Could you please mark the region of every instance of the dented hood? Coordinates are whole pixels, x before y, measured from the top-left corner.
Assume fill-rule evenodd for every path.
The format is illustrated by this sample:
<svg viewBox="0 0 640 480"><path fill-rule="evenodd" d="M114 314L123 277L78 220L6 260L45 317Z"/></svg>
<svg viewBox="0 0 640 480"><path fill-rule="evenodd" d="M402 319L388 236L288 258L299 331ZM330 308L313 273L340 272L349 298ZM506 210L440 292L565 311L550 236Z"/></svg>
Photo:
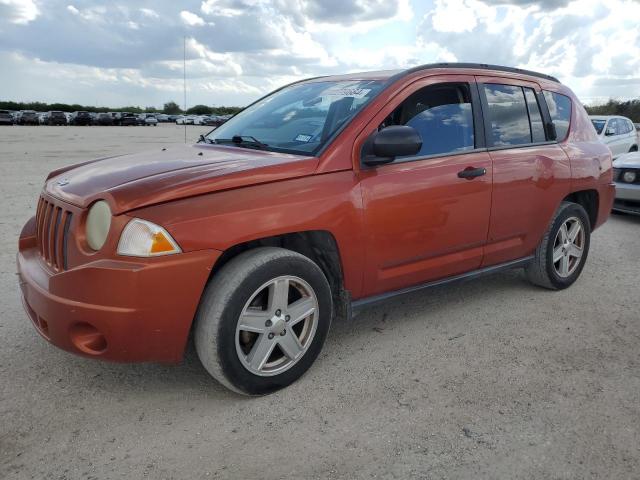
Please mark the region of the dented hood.
<svg viewBox="0 0 640 480"><path fill-rule="evenodd" d="M231 146L197 144L175 146L141 153L105 158L76 165L51 172L44 187L49 194L64 201L83 208L98 199L108 200L115 214L154 204L201 194L308 175L314 173L318 158L263 151Z"/></svg>

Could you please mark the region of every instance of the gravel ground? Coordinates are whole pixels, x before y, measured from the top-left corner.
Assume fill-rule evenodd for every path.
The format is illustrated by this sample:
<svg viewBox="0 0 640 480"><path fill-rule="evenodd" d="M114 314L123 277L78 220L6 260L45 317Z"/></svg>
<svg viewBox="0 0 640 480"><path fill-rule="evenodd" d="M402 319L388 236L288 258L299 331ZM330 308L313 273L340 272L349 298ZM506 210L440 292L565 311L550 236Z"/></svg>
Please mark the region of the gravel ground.
<svg viewBox="0 0 640 480"><path fill-rule="evenodd" d="M570 289L554 293L530 286L518 270L472 282L409 295L363 311L354 321L333 326L323 353L305 377L285 390L264 398L243 398L229 392L207 376L191 346L183 363L177 366L108 364L71 356L41 340L23 312L14 270L17 238L22 224L32 215L45 174L55 167L112 153L143 150L149 147L183 141L183 128L169 125L156 127L9 127L0 129L0 183L4 205L0 218L0 479L223 478L406 478L613 479L640 478L640 317L639 312L640 218L616 215L593 236L590 257L579 281ZM207 128L188 127L191 140Z"/></svg>

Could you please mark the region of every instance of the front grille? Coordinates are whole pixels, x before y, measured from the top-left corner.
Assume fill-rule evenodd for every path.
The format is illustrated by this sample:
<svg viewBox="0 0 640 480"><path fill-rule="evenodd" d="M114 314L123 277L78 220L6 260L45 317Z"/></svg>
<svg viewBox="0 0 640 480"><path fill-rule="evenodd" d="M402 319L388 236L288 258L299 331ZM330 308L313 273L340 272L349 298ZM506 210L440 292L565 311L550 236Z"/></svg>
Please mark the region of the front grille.
<svg viewBox="0 0 640 480"><path fill-rule="evenodd" d="M613 177L613 181L618 181L621 171L622 170L618 168L614 168L612 169Z"/></svg>
<svg viewBox="0 0 640 480"><path fill-rule="evenodd" d="M72 218L72 213L64 208L53 203L45 198L41 197L38 203L36 215L36 227L37 245L41 256L46 263L56 270L67 270L67 245L69 230Z"/></svg>

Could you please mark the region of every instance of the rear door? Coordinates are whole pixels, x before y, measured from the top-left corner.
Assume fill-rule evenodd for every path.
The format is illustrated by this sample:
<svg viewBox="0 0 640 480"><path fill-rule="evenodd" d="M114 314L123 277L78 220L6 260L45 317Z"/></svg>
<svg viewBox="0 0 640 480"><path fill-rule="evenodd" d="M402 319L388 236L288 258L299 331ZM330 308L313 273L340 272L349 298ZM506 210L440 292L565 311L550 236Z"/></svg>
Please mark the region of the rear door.
<svg viewBox="0 0 640 480"><path fill-rule="evenodd" d="M392 163L375 167L359 166L367 239L365 246L367 259L364 280L364 294L368 296L394 290L476 269L480 266L488 229L491 194L491 160L484 146L479 99L473 76L448 75L441 77L431 77L415 82L394 98L373 119L362 134L367 136L376 130L391 125L410 125L418 131L423 141L422 149L417 155L397 158Z"/></svg>
<svg viewBox="0 0 640 480"><path fill-rule="evenodd" d="M489 231L482 264L488 266L521 258L532 254L540 241L562 199L569 193L571 173L569 159L558 143L565 140L569 128L558 128L561 139L551 140L549 130L545 125L551 122L549 111L540 87L536 83L506 78L485 76L477 77L485 122L486 142L493 164L493 190Z"/></svg>
<svg viewBox="0 0 640 480"><path fill-rule="evenodd" d="M628 146L629 142L625 122L619 118L614 118L609 121L608 127L613 133L613 135L609 136L610 141L609 146L614 157L616 157L628 151Z"/></svg>

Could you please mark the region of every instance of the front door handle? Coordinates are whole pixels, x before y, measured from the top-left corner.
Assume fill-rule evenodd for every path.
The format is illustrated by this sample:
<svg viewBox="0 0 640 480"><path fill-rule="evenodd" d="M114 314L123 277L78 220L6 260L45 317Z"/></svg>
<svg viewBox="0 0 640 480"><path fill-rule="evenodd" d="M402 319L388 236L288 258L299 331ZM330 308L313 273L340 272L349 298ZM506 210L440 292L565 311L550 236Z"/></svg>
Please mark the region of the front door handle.
<svg viewBox="0 0 640 480"><path fill-rule="evenodd" d="M457 174L459 178L463 178L471 180L472 179L476 177L482 176L486 174L486 168L480 168L468 167L463 170L459 172Z"/></svg>

